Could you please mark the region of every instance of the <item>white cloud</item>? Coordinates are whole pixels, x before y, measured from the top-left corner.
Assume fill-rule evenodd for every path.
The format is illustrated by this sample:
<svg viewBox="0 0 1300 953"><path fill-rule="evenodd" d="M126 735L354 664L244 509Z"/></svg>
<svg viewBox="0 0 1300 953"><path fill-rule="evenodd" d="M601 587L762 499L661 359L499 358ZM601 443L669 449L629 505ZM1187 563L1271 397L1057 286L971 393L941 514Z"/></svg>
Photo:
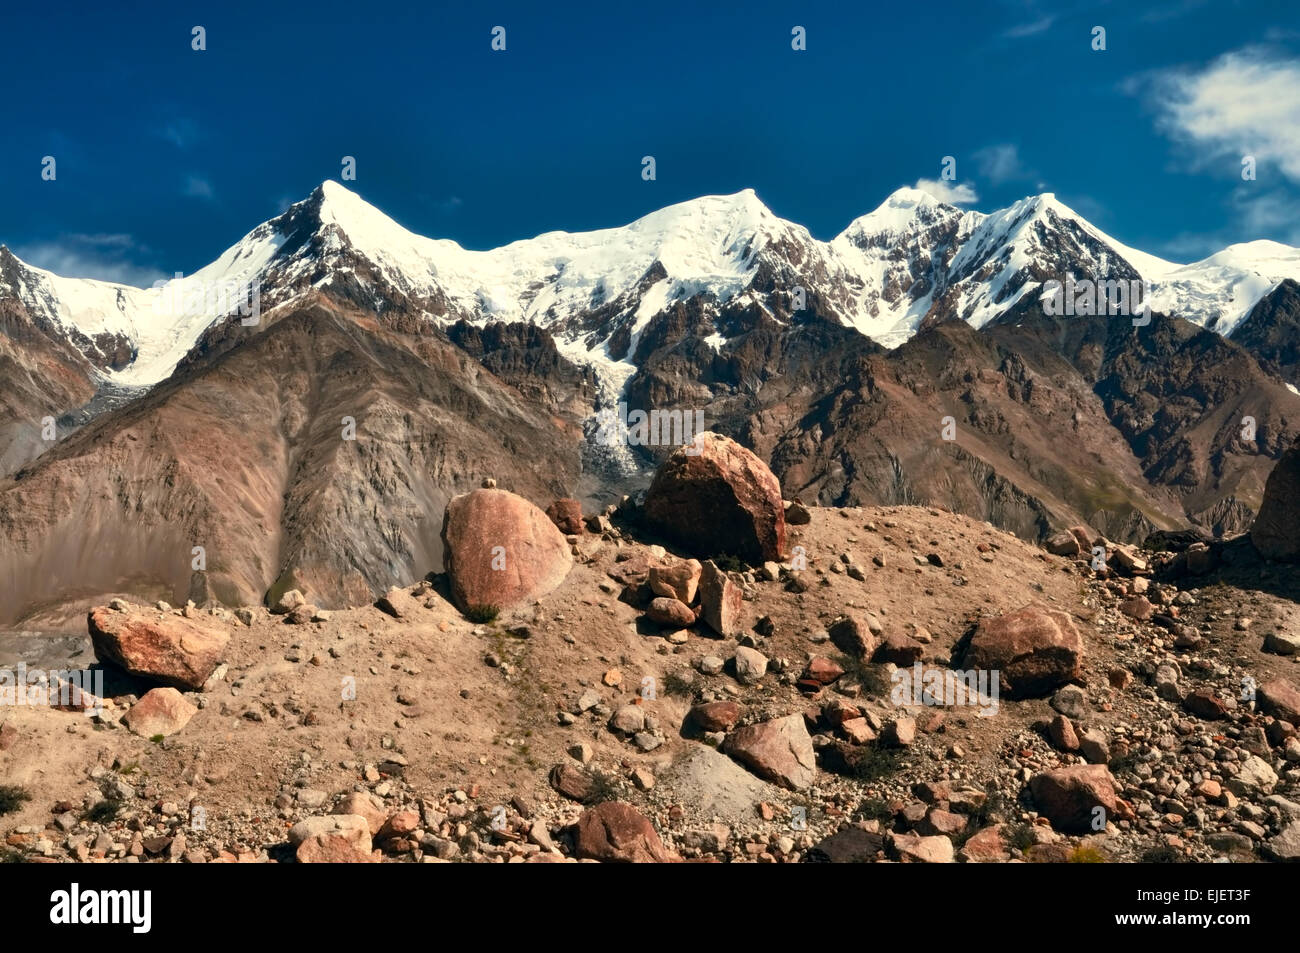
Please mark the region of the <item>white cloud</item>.
<svg viewBox="0 0 1300 953"><path fill-rule="evenodd" d="M1019 24L1004 31L1004 36L1013 39L1023 38L1039 34L1049 29L1055 21L1055 17L1050 14L1034 20Z"/></svg>
<svg viewBox="0 0 1300 953"><path fill-rule="evenodd" d="M1230 170L1237 175L1242 156L1253 155L1261 165L1271 164L1290 180L1300 183L1300 60L1279 58L1259 49L1250 48L1226 54L1200 71L1167 71L1156 75L1151 95L1160 113L1158 122L1161 129L1175 138L1205 150L1192 161L1197 168L1217 160L1236 159Z"/></svg>
<svg viewBox="0 0 1300 953"><path fill-rule="evenodd" d="M1231 200L1247 236L1275 235L1285 242L1293 245L1300 244L1300 201L1283 189L1260 189L1253 183L1243 183L1235 191Z"/></svg>
<svg viewBox="0 0 1300 953"><path fill-rule="evenodd" d="M13 252L20 259L32 265L64 277L89 278L126 284L135 287L148 287L158 280L169 277L155 268L138 264L130 259L148 254L146 247L137 245L129 234L71 234L61 236L55 241L38 242L14 248Z"/></svg>
<svg viewBox="0 0 1300 953"><path fill-rule="evenodd" d="M982 176L995 184L1001 184L1013 180L1030 177L1031 173L1023 167L1016 145L1010 144L997 144L982 148L973 153L973 157Z"/></svg>
<svg viewBox="0 0 1300 953"><path fill-rule="evenodd" d="M192 120L184 118L178 118L167 123L157 130L158 135L180 149L187 149L198 141L200 137L199 125Z"/></svg>
<svg viewBox="0 0 1300 953"><path fill-rule="evenodd" d="M200 176L191 175L187 177L184 189L184 194L188 196L197 198L210 199L214 197L214 191L212 185L207 179Z"/></svg>
<svg viewBox="0 0 1300 953"><path fill-rule="evenodd" d="M927 193L945 203L955 205L971 204L977 201L978 197L973 186L968 183L955 183L939 180L926 179L922 178L917 181L913 188Z"/></svg>

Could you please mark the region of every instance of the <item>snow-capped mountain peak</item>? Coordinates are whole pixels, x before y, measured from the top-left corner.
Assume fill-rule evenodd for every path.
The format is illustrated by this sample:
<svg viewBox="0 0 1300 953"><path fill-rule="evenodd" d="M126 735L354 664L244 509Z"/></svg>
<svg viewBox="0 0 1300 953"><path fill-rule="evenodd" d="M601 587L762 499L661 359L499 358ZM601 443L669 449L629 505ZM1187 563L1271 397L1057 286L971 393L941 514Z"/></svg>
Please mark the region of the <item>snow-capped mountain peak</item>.
<svg viewBox="0 0 1300 953"><path fill-rule="evenodd" d="M1050 193L1031 196L988 214L955 207L918 188L900 188L830 241L817 241L804 227L773 214L752 189L695 198L651 212L625 225L583 232L552 231L486 251L469 250L451 240L426 238L402 226L340 183L327 179L307 198L247 234L208 266L150 289L58 276L0 252L0 298L12 297L87 355L107 380L144 387L167 377L209 326L232 315L233 304L211 289L257 289L263 311L316 288L378 314L396 311L432 322L527 321L548 327L567 356L593 364L613 383L633 373L637 339L654 316L682 300L700 297L707 309L735 299L752 300L777 318L787 313L795 285L814 293L818 311L893 347L925 324L956 317L982 327L1052 277L1142 278L1150 283L1153 306L1228 334L1284 277L1300 278L1300 250L1266 240L1233 245L1193 265L1179 265L1128 247L1100 230ZM726 337L714 333L709 342L720 347Z"/></svg>
<svg viewBox="0 0 1300 953"><path fill-rule="evenodd" d="M954 206L944 203L926 191L904 186L894 191L874 210L853 220L836 240L859 246L878 243L883 237L912 234L937 221L959 218L966 213Z"/></svg>

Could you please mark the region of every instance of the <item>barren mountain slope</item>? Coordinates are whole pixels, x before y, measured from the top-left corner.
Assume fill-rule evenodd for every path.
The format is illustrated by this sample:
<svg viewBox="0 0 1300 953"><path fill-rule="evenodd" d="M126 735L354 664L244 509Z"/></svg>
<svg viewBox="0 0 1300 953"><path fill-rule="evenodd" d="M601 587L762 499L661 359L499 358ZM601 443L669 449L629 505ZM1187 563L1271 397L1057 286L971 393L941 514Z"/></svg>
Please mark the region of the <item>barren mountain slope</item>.
<svg viewBox="0 0 1300 953"><path fill-rule="evenodd" d="M539 409L435 331L416 337L382 331L364 316L321 304L286 312L244 344L97 420L0 485L0 564L7 579L0 620L34 627L76 625L76 611L113 593L243 604L297 585L326 606L365 603L390 583L406 583L440 566L439 524L446 499L490 474L506 476L537 495L559 496L577 479L579 430L574 419ZM207 572L191 573L194 546L204 546ZM346 439L347 417L355 421L355 440Z"/></svg>

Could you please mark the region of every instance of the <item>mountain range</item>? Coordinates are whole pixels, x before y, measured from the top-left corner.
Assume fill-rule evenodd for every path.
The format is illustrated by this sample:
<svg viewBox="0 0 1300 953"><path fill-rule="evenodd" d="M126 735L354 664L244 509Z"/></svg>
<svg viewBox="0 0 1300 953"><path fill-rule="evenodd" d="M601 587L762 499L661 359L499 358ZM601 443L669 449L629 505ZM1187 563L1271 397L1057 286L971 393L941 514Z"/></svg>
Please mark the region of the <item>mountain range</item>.
<svg viewBox="0 0 1300 953"><path fill-rule="evenodd" d="M1249 526L1273 462L1299 434L1300 250L1264 240L1234 246L1184 266L1123 246L1047 193L990 214L962 210L915 189L901 189L826 243L768 210L751 190L681 202L621 227L575 234L554 232L482 252L411 233L337 183L327 182L196 272L149 289L52 275L0 248L0 579L0 625L63 626L85 606L117 594L246 604L302 587L322 606L354 604L441 566L440 526L446 499L489 476L539 502L566 495L603 502L636 490L667 447L607 449L590 439L596 413L620 401L635 409L702 409L709 428L736 437L769 462L789 494L824 505L923 502L970 514L1035 540L1080 521L1122 541L1188 525L1227 535ZM1145 282L1154 316L1136 328L1127 316L1045 314L1044 284L1069 280ZM256 289L256 321L230 306L248 288ZM193 569L193 547L203 546L207 568ZM356 440L344 439L345 417L355 421Z"/></svg>

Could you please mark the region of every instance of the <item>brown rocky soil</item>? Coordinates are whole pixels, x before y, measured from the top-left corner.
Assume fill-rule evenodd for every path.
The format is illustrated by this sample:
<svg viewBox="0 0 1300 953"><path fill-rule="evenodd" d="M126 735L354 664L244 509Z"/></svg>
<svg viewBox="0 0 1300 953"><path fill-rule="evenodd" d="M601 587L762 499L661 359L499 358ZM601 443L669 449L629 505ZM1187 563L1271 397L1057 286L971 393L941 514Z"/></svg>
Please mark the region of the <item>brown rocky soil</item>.
<svg viewBox="0 0 1300 953"><path fill-rule="evenodd" d="M745 594L740 639L720 639L701 621L682 632L649 622L616 580L664 555L617 514L604 532L570 537L577 563L560 586L535 604L476 625L449 604L441 578L392 595L402 620L374 607L280 615L248 610L178 610L224 627L231 637L225 662L203 691L184 693L199 709L179 732L153 740L127 732L118 719L152 684L110 672L110 707L98 719L46 708L7 708L0 731L0 784L20 786L31 799L0 821L6 849L22 859L259 860L367 859L337 831L289 844L291 825L335 809L372 811L380 825L373 857L391 860L711 859L727 861L1084 859L1092 849L1107 859L1296 859L1300 742L1255 702L1232 703L1247 676L1257 686L1300 679L1295 657L1262 650L1269 632L1293 639L1300 628L1294 604L1272 590L1150 580L1128 554L1113 551L1106 572L1094 573L1085 557L1056 557L983 523L932 508L810 508L810 522L787 527L792 554L803 546L807 570L760 568L738 577ZM925 662L946 663L973 623L1034 604L1067 614L1086 646L1079 685L1025 701L1002 697L995 715L981 717L973 705L896 707L889 697L891 664L857 660L830 643L828 629L843 614L872 614L893 652L918 644ZM711 708L714 728L803 715L817 758L812 784L798 791L767 782L712 747L720 742L687 713L700 702L736 702ZM1045 772L1089 761L1108 763L1115 787L1104 830L1079 832L1073 819L1041 817L1029 782ZM813 694L797 685L812 655L846 671ZM578 824L585 809L606 801L632 805L662 844L624 809ZM1154 623L1124 614L1139 591L1157 610ZM1296 584L1295 569L1272 568L1277 591ZM756 679L747 647L767 663ZM1080 753L1056 750L1074 739Z"/></svg>

